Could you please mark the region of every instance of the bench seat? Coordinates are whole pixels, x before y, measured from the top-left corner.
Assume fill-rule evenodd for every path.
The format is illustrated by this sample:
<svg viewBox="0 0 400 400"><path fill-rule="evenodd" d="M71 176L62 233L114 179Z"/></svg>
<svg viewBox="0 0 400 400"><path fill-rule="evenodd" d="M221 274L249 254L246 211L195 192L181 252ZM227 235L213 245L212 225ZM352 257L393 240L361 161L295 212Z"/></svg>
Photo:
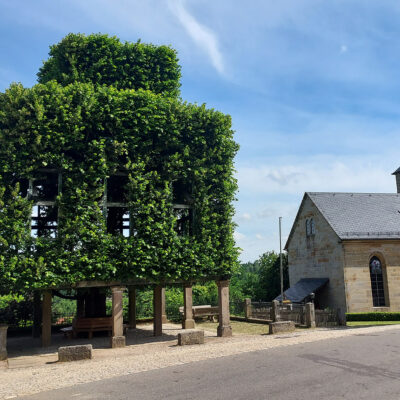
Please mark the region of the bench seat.
<svg viewBox="0 0 400 400"><path fill-rule="evenodd" d="M72 330L72 334L75 339L79 332L88 332L88 337L90 340L93 336L93 332L103 331L107 331L109 335L111 335L112 329L112 317L106 317L84 318L79 318L73 319Z"/></svg>

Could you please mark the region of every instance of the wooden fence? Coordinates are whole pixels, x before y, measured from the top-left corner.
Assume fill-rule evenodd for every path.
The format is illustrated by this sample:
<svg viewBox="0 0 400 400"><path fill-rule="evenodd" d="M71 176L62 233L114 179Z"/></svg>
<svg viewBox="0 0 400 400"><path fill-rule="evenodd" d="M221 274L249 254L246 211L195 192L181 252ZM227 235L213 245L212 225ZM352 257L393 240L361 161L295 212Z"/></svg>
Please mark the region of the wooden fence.
<svg viewBox="0 0 400 400"><path fill-rule="evenodd" d="M306 324L305 309L305 304L296 304L293 303L289 304L278 304L279 320L284 321L294 321L296 325L302 325ZM272 302L251 302L248 300L244 305L245 313L246 317L250 318L270 320L272 319ZM338 313L333 310L328 309L324 310L315 310L315 323L317 327L327 327L339 325Z"/></svg>

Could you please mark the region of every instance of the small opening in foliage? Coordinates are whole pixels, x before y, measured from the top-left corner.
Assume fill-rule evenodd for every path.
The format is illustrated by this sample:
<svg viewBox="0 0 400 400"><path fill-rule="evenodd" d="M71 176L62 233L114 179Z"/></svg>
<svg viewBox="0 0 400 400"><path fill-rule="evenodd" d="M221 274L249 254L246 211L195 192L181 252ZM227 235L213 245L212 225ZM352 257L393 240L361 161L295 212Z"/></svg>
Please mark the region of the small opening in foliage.
<svg viewBox="0 0 400 400"><path fill-rule="evenodd" d="M57 224L58 216L57 207L53 206L43 206L37 205L32 207L32 220L31 231L33 237L49 237L53 238L56 236L57 228Z"/></svg>
<svg viewBox="0 0 400 400"><path fill-rule="evenodd" d="M179 236L187 235L192 235L193 231L193 210L189 208L174 208L174 215L176 219L176 222L175 229Z"/></svg>
<svg viewBox="0 0 400 400"><path fill-rule="evenodd" d="M54 172L41 172L31 181L30 196L36 201L55 201L58 194L58 173Z"/></svg>
<svg viewBox="0 0 400 400"><path fill-rule="evenodd" d="M127 191L128 177L121 175L115 175L107 178L107 203L127 203Z"/></svg>
<svg viewBox="0 0 400 400"><path fill-rule="evenodd" d="M129 210L124 207L107 207L107 232L113 234L120 234L128 238L130 231L130 225Z"/></svg>
<svg viewBox="0 0 400 400"><path fill-rule="evenodd" d="M178 180L173 182L172 186L173 198L173 203L176 204L182 204L191 205L193 202L192 189L192 185L182 180Z"/></svg>

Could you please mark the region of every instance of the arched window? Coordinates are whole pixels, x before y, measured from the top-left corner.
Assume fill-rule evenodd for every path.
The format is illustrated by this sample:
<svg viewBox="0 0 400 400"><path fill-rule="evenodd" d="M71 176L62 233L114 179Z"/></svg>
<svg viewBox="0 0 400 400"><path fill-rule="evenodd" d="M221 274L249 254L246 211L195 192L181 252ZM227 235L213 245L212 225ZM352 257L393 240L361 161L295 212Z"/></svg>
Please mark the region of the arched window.
<svg viewBox="0 0 400 400"><path fill-rule="evenodd" d="M310 221L310 233L311 235L315 235L315 224L313 218L311 218Z"/></svg>
<svg viewBox="0 0 400 400"><path fill-rule="evenodd" d="M306 235L307 237L311 235L311 227L310 220L308 219L306 219Z"/></svg>
<svg viewBox="0 0 400 400"><path fill-rule="evenodd" d="M373 302L373 306L376 307L386 306L384 284L384 277L382 265L381 260L375 256L371 258L369 265L370 269L371 286Z"/></svg>

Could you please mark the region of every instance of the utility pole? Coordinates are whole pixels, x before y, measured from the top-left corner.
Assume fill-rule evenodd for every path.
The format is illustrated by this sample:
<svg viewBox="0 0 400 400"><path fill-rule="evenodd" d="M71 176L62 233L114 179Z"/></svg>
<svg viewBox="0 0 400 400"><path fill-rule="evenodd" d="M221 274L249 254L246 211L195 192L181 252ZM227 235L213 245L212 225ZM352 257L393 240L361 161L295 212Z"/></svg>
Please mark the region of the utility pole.
<svg viewBox="0 0 400 400"><path fill-rule="evenodd" d="M279 217L279 234L280 252L280 276L281 294L281 303L283 303L283 268L282 249L281 231L281 227L282 217Z"/></svg>

